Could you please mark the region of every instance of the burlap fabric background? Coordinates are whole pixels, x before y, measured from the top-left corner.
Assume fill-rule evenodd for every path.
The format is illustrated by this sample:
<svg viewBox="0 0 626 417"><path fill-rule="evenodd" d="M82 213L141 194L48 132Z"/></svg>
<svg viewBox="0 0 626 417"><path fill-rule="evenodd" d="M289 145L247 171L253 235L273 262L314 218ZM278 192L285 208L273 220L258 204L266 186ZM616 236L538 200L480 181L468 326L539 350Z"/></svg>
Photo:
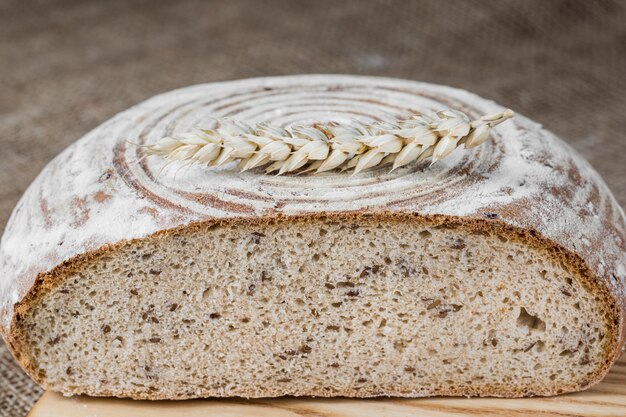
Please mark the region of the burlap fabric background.
<svg viewBox="0 0 626 417"><path fill-rule="evenodd" d="M50 159L83 134L125 108L156 93L190 84L255 76L302 73L346 73L383 75L447 84L469 89L538 120L572 144L602 173L623 206L626 202L626 152L623 147L626 128L626 1L557 0L479 1L217 1L58 1L24 2L0 2L0 232L24 189ZM0 416L23 416L41 392L16 365L0 341Z"/></svg>

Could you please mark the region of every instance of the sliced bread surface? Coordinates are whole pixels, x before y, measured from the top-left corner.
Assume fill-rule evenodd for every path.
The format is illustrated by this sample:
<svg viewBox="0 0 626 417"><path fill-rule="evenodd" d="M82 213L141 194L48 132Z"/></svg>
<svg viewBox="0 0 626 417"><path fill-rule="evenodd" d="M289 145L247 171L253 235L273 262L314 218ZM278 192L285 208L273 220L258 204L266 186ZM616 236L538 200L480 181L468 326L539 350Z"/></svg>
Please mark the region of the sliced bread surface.
<svg viewBox="0 0 626 417"><path fill-rule="evenodd" d="M451 221L376 216L372 218L323 218L243 224L203 225L162 235L146 241L129 242L92 258L75 270L60 273L60 283L44 293L19 321L24 355L37 361L36 379L48 389L73 394L128 396L135 398L189 398L219 396L263 397L285 395L343 396L379 396L484 395L505 396L546 395L583 389L605 372L616 326L608 319L612 313L609 296L587 281L570 259L515 230Z"/></svg>

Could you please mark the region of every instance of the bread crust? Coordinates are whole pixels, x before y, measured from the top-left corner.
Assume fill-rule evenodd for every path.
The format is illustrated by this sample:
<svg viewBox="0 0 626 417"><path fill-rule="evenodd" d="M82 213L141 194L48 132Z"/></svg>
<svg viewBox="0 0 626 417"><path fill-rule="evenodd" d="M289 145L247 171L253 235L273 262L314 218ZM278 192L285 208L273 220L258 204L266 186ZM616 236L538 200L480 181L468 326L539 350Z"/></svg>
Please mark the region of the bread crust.
<svg viewBox="0 0 626 417"><path fill-rule="evenodd" d="M237 117L286 123L298 120L325 120L358 116L383 120L410 110L430 111L450 107L474 117L503 110L499 105L461 90L417 82L370 77L309 75L266 78L194 86L157 96L126 111L92 131L53 160L27 190L11 216L0 245L0 330L17 360L37 382L45 384L45 379L35 375L35 365L21 344L19 317L36 304L39 298L71 272L132 242L140 242L211 225L249 223L318 221L321 217L347 221L369 218L454 225L475 230L504 233L527 244L551 251L578 271L583 282L604 300L610 330L603 365L585 387L568 387L568 391L583 389L601 380L624 346L626 330L626 216L600 177L580 155L542 127L521 116L496 127L490 139L478 149L458 151L432 167L424 165L405 167L388 174L383 168L353 176L344 173L275 177L253 172L240 175L231 169L190 168L182 174L164 169L165 163L157 158L143 159L140 144L150 143L166 135L183 132L207 115ZM358 396L353 391L334 395ZM476 395L497 395L496 390Z"/></svg>

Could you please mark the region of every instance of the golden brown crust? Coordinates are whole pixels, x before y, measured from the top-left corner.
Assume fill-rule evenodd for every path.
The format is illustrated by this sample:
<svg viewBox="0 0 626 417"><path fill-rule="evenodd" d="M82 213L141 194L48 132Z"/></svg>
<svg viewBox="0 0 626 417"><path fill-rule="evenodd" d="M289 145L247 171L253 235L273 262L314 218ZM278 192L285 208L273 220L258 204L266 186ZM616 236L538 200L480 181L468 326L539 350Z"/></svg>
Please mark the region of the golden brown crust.
<svg viewBox="0 0 626 417"><path fill-rule="evenodd" d="M455 396L461 395L511 397L552 395L583 390L599 382L608 372L613 362L619 358L624 335L619 331L623 326L620 304L603 280L594 275L580 256L564 248L535 231L516 228L496 219L491 220L440 215L428 216L390 212L371 213L366 211L354 213L324 213L302 216L289 216L279 215L263 218L238 218L204 221L185 226L160 231L146 238L128 240L105 246L98 249L70 259L46 274L40 274L27 294L16 306L9 333L4 335L10 350L18 362L37 383L45 386L45 379L37 373L37 366L34 359L20 353L29 351L23 343L25 329L20 326L20 317L36 305L46 292L58 284L73 271L79 270L101 257L109 255L128 244L162 238L172 234L185 233L212 226L231 226L241 224L250 224L262 227L267 224L279 222L287 225L302 222L316 222L322 220L349 222L357 222L361 220L388 221L410 221L425 225L455 228L472 232L497 233L511 239L515 239L535 248L547 251L578 273L582 285L601 298L604 307L606 323L609 330L604 342L604 358L593 376L579 386L562 387L557 390L546 392L521 392L504 385L485 390L470 391L452 388L429 394ZM361 397L370 397L390 395L401 397L416 397L416 393L355 390L348 392L329 392L322 388L314 391L305 391L294 395L327 397L332 396ZM152 400L173 399L157 393L121 393L94 390L86 394L96 396L113 396ZM234 395L244 397L269 397L281 395L280 391L269 388L260 388L255 392L248 392ZM175 399L185 399L190 397L176 397Z"/></svg>

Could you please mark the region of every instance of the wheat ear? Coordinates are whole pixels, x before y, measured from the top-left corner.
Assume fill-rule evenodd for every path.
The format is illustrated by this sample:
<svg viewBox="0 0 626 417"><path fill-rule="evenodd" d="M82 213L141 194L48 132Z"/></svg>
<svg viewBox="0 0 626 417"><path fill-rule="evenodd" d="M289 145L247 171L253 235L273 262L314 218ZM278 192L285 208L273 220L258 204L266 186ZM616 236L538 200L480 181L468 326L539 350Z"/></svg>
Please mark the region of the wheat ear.
<svg viewBox="0 0 626 417"><path fill-rule="evenodd" d="M239 169L243 172L264 165L266 173L311 172L318 173L335 169L346 170L354 169L354 174L376 166L392 165L391 171L408 164L431 158L434 163L446 157L458 147L473 148L485 142L494 126L514 116L514 112L508 109L498 113L484 116L472 121L462 112L451 110L438 111L433 117L421 114L411 114L391 122L364 123L355 120L346 124L333 122L281 127L267 123L250 124L229 118L215 119L188 132L160 139L155 144L143 146L146 156L157 155L170 160L176 160L212 166L219 166L232 161L239 161Z"/></svg>

